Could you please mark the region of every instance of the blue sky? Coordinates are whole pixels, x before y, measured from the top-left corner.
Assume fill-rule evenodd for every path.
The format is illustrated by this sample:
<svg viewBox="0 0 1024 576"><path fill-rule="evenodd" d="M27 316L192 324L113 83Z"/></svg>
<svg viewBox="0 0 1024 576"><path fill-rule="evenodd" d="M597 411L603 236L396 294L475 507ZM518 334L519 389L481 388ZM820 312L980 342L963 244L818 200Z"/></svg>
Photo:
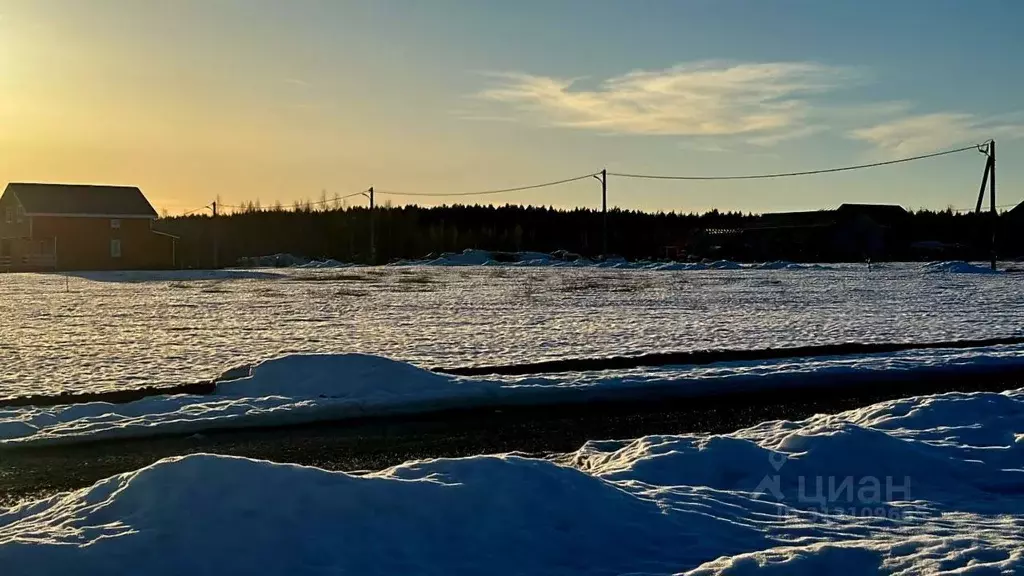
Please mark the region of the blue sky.
<svg viewBox="0 0 1024 576"><path fill-rule="evenodd" d="M117 0L0 0L0 88L9 96L0 113L8 129L0 137L0 179L133 183L142 186L158 206L177 213L218 197L227 205L258 198L264 203L355 192L371 185L382 191L430 193L511 187L601 170L698 175L790 171L891 159L998 139L1000 205L1019 202L1024 175L1016 160L1024 150L1024 74L1020 74L1024 4L1013 0L814 1L806 0L552 1L384 0L366 1L181 0L176 2ZM971 206L984 160L973 152L922 162L841 175L758 182L675 183L609 180L609 200L612 205L651 210L735 209L757 211L827 207L844 201L897 202L910 207ZM490 202L598 206L599 184L587 181L561 187L481 198ZM425 200L394 194L395 203Z"/></svg>

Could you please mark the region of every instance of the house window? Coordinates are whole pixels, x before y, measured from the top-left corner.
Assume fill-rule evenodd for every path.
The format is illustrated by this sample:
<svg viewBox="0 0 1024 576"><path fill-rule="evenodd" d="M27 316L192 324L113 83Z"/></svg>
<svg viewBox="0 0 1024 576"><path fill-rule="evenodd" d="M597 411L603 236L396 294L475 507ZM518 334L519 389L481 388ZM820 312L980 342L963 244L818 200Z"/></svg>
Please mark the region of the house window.
<svg viewBox="0 0 1024 576"><path fill-rule="evenodd" d="M23 207L19 205L16 210L16 219L18 223L24 222L23 221L25 212Z"/></svg>
<svg viewBox="0 0 1024 576"><path fill-rule="evenodd" d="M9 224L13 223L14 217L14 209L11 207L7 207L5 211L5 222Z"/></svg>
<svg viewBox="0 0 1024 576"><path fill-rule="evenodd" d="M121 239L112 239L110 242L110 254L112 258L121 258Z"/></svg>
<svg viewBox="0 0 1024 576"><path fill-rule="evenodd" d="M119 219L111 219L110 221L110 225L111 229L120 229L121 225L121 220Z"/></svg>

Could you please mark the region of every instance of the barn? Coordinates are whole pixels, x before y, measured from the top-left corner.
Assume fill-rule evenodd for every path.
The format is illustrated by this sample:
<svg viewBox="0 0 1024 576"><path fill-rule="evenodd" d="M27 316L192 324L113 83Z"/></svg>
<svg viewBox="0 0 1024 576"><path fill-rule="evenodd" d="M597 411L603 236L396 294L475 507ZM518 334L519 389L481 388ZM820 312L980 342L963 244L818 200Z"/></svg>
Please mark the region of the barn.
<svg viewBox="0 0 1024 576"><path fill-rule="evenodd" d="M152 229L157 213L138 187L26 183L10 183L0 198L0 269L13 271L50 270L122 270L175 268L177 237Z"/></svg>

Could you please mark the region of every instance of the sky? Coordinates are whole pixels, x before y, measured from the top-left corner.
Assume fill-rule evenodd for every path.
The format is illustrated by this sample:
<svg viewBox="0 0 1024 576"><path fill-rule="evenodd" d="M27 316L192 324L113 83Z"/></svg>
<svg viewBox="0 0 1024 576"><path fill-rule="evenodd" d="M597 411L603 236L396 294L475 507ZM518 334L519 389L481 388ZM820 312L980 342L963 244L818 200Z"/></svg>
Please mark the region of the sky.
<svg viewBox="0 0 1024 576"><path fill-rule="evenodd" d="M570 178L600 171L690 176L735 175L809 170L895 159L997 140L998 204L1011 205L1024 200L1024 76L1019 65L1024 52L1024 2L941 0L556 0L0 0L0 180L122 184L140 186L158 210L177 215L219 199L223 207L259 200L262 205L347 196L374 186L379 202L433 204L468 202L600 207L602 186L594 178L554 187L476 197L411 196L508 188ZM608 205L650 211L738 210L752 212L829 208L844 202L887 202L914 208L971 207L977 195L985 158L974 150L938 158L848 173L773 180L706 182L633 180L610 176Z"/></svg>

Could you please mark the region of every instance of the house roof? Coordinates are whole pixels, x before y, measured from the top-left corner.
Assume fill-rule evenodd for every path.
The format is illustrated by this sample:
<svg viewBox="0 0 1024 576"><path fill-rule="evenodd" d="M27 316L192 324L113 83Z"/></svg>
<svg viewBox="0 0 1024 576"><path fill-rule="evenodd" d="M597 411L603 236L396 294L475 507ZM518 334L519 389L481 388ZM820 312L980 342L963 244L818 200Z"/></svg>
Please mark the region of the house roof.
<svg viewBox="0 0 1024 576"><path fill-rule="evenodd" d="M788 212L766 213L761 215L750 225L745 227L749 229L796 228L829 226L835 223L835 210L818 210L816 211Z"/></svg>
<svg viewBox="0 0 1024 576"><path fill-rule="evenodd" d="M901 206L897 205L875 204L864 204L844 203L836 210L841 214L859 214L867 216L879 224L887 226L902 223L910 214Z"/></svg>
<svg viewBox="0 0 1024 576"><path fill-rule="evenodd" d="M9 183L4 194L14 194L28 216L53 215L90 217L157 218L156 212L138 187L53 184L33 183Z"/></svg>

